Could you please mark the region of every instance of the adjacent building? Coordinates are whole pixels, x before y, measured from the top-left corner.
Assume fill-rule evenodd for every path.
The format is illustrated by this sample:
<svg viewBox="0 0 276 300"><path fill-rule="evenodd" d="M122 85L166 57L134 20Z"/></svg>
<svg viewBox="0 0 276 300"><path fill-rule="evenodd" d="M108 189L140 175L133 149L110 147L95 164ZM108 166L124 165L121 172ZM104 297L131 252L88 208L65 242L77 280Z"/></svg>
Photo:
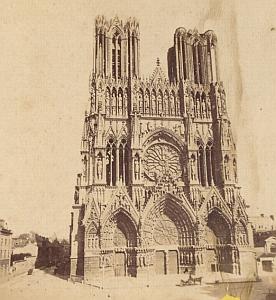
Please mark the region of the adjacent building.
<svg viewBox="0 0 276 300"><path fill-rule="evenodd" d="M193 270L196 274L210 272L227 272L250 277L256 275L256 267L252 231L238 182L238 162L235 144L226 105L226 94L221 79L217 55L218 44L216 35L212 30L201 33L181 27L176 29L172 39L173 45L168 51L168 70L165 75L158 59L152 74L149 78L142 77L140 49L140 38L139 23L133 17L124 22L116 17L110 20L100 16L95 21L95 45L90 86L89 110L85 114L83 135L81 141L82 172L77 176L70 233L71 253L71 277L81 276L88 281L99 276L142 276L146 274L175 274Z"/></svg>
<svg viewBox="0 0 276 300"><path fill-rule="evenodd" d="M2 276L3 277L6 277L9 273L11 263L12 247L12 231L8 229L8 227L6 221L2 219L0 219L0 280Z"/></svg>
<svg viewBox="0 0 276 300"><path fill-rule="evenodd" d="M264 245L263 252L258 255L257 260L258 270L260 275L268 274L272 272L276 273L276 237L274 236L270 236L264 240Z"/></svg>
<svg viewBox="0 0 276 300"><path fill-rule="evenodd" d="M254 230L256 232L275 231L276 231L276 221L274 215L269 215L261 214L257 216L251 216L250 219L251 222Z"/></svg>

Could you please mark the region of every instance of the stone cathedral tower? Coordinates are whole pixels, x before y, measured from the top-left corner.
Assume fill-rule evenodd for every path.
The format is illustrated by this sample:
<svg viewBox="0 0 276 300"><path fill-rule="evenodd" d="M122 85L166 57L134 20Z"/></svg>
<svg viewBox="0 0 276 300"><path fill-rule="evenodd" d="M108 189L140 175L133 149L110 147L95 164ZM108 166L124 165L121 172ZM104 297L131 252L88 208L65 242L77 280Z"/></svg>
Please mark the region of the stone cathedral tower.
<svg viewBox="0 0 276 300"><path fill-rule="evenodd" d="M82 173L78 174L75 190L70 236L71 244L71 277L80 276L89 281L105 272L105 276L142 276L146 274L174 274L192 270L197 273L204 272L225 272L246 275L255 273L254 254L252 250L252 233L238 183L236 149L226 108L226 94L220 79L217 57L217 39L213 31L208 31L202 34L180 28L175 31L173 47L168 50L168 78L164 73L158 60L151 77L143 80L140 74L140 39L138 22L131 18L125 23L116 17L110 20L100 16L95 21L95 43L93 69L90 80L90 110L85 114L83 134L81 144Z"/></svg>

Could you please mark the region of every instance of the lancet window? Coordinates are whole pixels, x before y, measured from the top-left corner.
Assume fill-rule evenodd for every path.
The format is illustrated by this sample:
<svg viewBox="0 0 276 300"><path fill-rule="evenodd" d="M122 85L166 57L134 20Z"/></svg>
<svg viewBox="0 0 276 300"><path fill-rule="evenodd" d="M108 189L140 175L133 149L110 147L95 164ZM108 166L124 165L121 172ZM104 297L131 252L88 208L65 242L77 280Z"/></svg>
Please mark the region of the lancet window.
<svg viewBox="0 0 276 300"><path fill-rule="evenodd" d="M116 160L117 162L116 155L116 147L115 143L113 139L109 139L106 149L106 179L107 185L111 186L115 186L116 184Z"/></svg>
<svg viewBox="0 0 276 300"><path fill-rule="evenodd" d="M203 53L203 46L199 43L201 42L196 41L193 46L193 59L194 77L195 83L200 84L204 83L204 73L203 66L204 68Z"/></svg>
<svg viewBox="0 0 276 300"><path fill-rule="evenodd" d="M129 167L129 152L126 139L123 138L119 143L116 143L111 137L107 143L106 152L106 181L107 185L111 186L115 186L119 183L126 184L127 186L129 179L129 175L128 171Z"/></svg>
<svg viewBox="0 0 276 300"><path fill-rule="evenodd" d="M198 143L198 153L197 157L198 165L199 183L203 186L210 186L214 183L215 165L214 152L213 148L213 144L211 140L209 140L206 145L204 148L204 146L199 140Z"/></svg>
<svg viewBox="0 0 276 300"><path fill-rule="evenodd" d="M119 179L122 183L127 185L128 183L128 168L129 154L128 150L127 143L126 139L122 139L119 145Z"/></svg>
<svg viewBox="0 0 276 300"><path fill-rule="evenodd" d="M112 77L115 78L121 78L122 73L121 72L122 66L121 68L122 62L122 54L121 47L122 45L121 36L116 32L113 37L112 40Z"/></svg>

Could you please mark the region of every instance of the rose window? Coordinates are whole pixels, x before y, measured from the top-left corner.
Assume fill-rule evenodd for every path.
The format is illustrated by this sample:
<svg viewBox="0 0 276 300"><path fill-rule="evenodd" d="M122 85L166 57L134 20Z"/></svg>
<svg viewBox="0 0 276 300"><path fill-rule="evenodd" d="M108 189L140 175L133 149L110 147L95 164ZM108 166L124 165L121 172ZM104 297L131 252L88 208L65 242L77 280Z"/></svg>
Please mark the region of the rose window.
<svg viewBox="0 0 276 300"><path fill-rule="evenodd" d="M167 175L173 178L179 178L181 175L181 165L179 155L176 149L169 145L163 144L156 144L147 149L145 156L144 163L144 167L145 173L150 179L154 180Z"/></svg>

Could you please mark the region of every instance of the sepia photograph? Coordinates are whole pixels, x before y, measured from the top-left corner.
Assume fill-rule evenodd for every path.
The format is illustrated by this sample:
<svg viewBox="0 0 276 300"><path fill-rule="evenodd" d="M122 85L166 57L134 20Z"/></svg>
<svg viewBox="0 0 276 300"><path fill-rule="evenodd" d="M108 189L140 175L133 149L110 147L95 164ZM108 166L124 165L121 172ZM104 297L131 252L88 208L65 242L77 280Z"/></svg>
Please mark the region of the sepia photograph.
<svg viewBox="0 0 276 300"><path fill-rule="evenodd" d="M0 300L84 299L188 300L276 300L276 146L276 100L276 1L272 0L151 0L77 0L0 0L0 82L1 92L0 126L1 146L0 179L2 194L0 201Z"/></svg>

